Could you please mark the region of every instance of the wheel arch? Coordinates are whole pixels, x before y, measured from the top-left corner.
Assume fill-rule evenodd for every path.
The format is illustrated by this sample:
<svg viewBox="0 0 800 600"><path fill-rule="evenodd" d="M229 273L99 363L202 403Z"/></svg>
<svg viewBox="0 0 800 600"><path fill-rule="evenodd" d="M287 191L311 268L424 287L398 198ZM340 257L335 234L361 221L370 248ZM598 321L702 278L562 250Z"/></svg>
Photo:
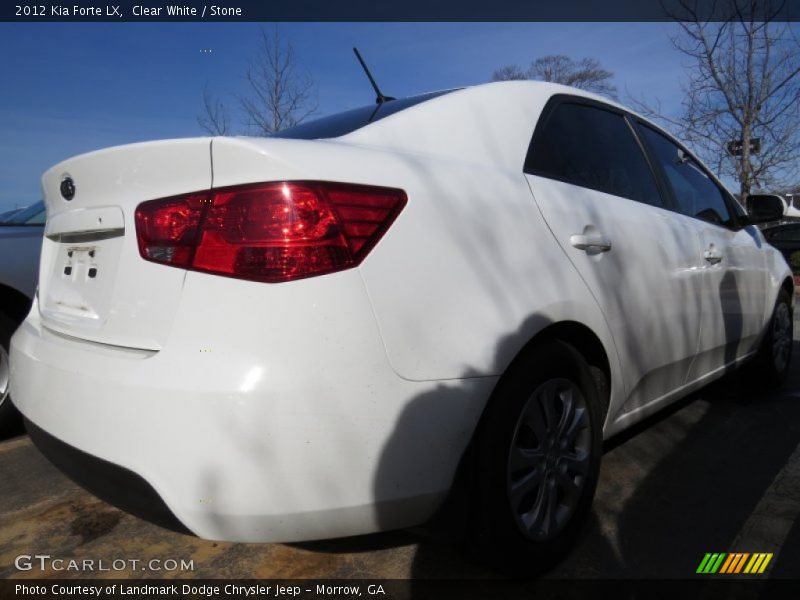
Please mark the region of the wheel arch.
<svg viewBox="0 0 800 600"><path fill-rule="evenodd" d="M787 292L790 298L793 298L795 291L794 282L791 277L786 277L783 281L781 285L781 289Z"/></svg>
<svg viewBox="0 0 800 600"><path fill-rule="evenodd" d="M521 354L530 347L545 340L560 340L573 346L577 352L581 354L590 366L597 368L604 376L606 380L610 385L612 374L608 354L600 338L587 326L576 321L563 321L550 325L535 335L525 346L515 358L512 364L516 362Z"/></svg>
<svg viewBox="0 0 800 600"><path fill-rule="evenodd" d="M573 347L595 371L595 379L598 384L598 391L604 402L602 409L606 418L609 409L611 384L617 382L613 380L613 374L608 352L601 339L589 326L574 320L562 320L550 324L538 331L525 343L519 349L503 370L494 387L473 433L472 440L480 428L489 405L497 399L495 392L501 385L507 374L517 367L533 346L549 341L560 341L568 344Z"/></svg>
<svg viewBox="0 0 800 600"><path fill-rule="evenodd" d="M536 345L549 341L557 340L569 344L586 360L590 367L596 368L605 380L605 389L598 390L605 403L602 409L606 418L609 408L609 395L613 374L609 354L600 337L588 326L580 322L572 320L563 320L549 324L537 332L525 343L519 349L503 370L494 387L478 420L456 470L449 494L443 505L434 517L431 522L448 530L460 523L457 515L467 515L471 509L469 499L475 484L473 465L477 459L476 442L491 404L497 401L496 391L508 373L519 365L525 354Z"/></svg>
<svg viewBox="0 0 800 600"><path fill-rule="evenodd" d="M0 311L6 314L16 322L21 323L25 318L31 307L32 299L16 289L0 282Z"/></svg>

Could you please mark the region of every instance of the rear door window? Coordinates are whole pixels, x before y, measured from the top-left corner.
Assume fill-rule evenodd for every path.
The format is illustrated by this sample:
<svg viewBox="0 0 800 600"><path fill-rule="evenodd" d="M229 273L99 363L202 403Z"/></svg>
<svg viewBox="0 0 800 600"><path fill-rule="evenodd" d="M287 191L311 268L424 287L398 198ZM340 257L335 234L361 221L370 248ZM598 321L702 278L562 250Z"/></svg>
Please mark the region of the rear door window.
<svg viewBox="0 0 800 600"><path fill-rule="evenodd" d="M526 173L554 179L652 205L663 206L656 180L644 154L630 127L622 114L590 105L567 103L557 105L545 118L536 131L525 164Z"/></svg>
<svg viewBox="0 0 800 600"><path fill-rule="evenodd" d="M656 162L660 165L673 192L679 211L687 215L722 226L729 227L733 226L733 219L723 191L709 176L695 159L672 141L644 124L640 124L640 130L655 157Z"/></svg>

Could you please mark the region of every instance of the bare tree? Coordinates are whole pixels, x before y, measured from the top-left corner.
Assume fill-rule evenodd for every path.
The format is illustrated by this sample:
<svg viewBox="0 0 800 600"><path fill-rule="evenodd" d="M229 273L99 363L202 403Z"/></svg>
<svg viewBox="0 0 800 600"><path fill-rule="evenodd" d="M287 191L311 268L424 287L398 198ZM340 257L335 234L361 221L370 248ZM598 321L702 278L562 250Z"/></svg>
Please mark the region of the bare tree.
<svg viewBox="0 0 800 600"><path fill-rule="evenodd" d="M238 100L248 128L257 135L266 136L301 122L317 110L316 87L311 76L298 64L291 41L283 40L277 25L271 35L264 30L260 30L258 51L245 72L246 91ZM201 113L197 117L198 124L206 131L213 135L228 135L232 133L231 121L226 105L213 97L206 88L203 93Z"/></svg>
<svg viewBox="0 0 800 600"><path fill-rule="evenodd" d="M613 73L601 67L599 62L595 59L589 58L584 58L579 61L575 61L568 57L561 55L551 55L536 59L531 65L529 72L532 79L561 83L589 91L613 97L616 93L616 87L611 84Z"/></svg>
<svg viewBox="0 0 800 600"><path fill-rule="evenodd" d="M492 81L528 80L528 76L518 65L507 65L495 71L492 76Z"/></svg>
<svg viewBox="0 0 800 600"><path fill-rule="evenodd" d="M523 71L519 66L509 65L495 71L492 77L492 81L531 79L558 83L571 86L601 94L614 98L616 94L616 87L610 82L613 78L613 73L601 67L598 60L590 58L586 58L576 61L564 55L546 55L533 61L527 71Z"/></svg>
<svg viewBox="0 0 800 600"><path fill-rule="evenodd" d="M258 54L249 66L245 74L245 78L248 84L248 94L240 98L240 103L249 125L254 128L259 135L268 135L300 123L317 109L315 85L310 75L297 64L292 43L283 40L277 27L271 36L261 29Z"/></svg>
<svg viewBox="0 0 800 600"><path fill-rule="evenodd" d="M197 121L200 126L211 135L218 135L222 136L231 134L230 121L227 109L222 102L212 97L207 88L204 88L203 95L203 108L201 114L197 116Z"/></svg>
<svg viewBox="0 0 800 600"><path fill-rule="evenodd" d="M641 100L634 102L639 110L667 123L686 139L709 165L714 165L718 175L730 177L738 182L741 197L746 196L753 187L787 185L796 176L800 146L800 45L789 24L775 21L784 5L775 7L770 0L724 0L713 5L714 13L706 12L709 7L699 0L678 0L679 12L670 15L678 22L679 33L671 38L675 48L689 59L688 80L679 116L671 116Z"/></svg>

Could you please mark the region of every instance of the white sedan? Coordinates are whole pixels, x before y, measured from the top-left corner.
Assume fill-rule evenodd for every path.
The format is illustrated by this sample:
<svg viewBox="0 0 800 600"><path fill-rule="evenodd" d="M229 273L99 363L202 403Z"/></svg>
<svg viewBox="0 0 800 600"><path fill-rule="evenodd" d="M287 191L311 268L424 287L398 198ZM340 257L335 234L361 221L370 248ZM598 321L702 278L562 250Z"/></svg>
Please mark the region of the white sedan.
<svg viewBox="0 0 800 600"><path fill-rule="evenodd" d="M711 173L669 134L617 104L572 88L536 82L504 82L383 102L302 125L267 139L221 137L160 141L112 148L72 158L50 169L43 178L48 214L37 301L11 342L11 391L35 443L59 466L100 496L152 519L211 540L291 541L352 535L424 523L442 506L452 488L464 491L474 510L466 525L486 558L513 572L528 572L558 558L574 542L589 511L600 467L602 441L748 361L767 385L781 383L790 365L794 281L784 260L752 224L775 219L782 207L763 204L758 217L748 215Z"/></svg>

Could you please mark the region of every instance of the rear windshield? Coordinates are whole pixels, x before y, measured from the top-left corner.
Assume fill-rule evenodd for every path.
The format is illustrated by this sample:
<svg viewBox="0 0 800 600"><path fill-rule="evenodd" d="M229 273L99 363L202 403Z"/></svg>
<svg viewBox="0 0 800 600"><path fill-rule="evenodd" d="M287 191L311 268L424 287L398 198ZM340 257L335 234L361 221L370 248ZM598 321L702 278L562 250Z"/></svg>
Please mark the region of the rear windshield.
<svg viewBox="0 0 800 600"><path fill-rule="evenodd" d="M388 116L426 101L456 90L446 90L410 97L388 101L381 104L373 104L321 118L286 129L272 135L271 137L306 140L332 138L345 135Z"/></svg>
<svg viewBox="0 0 800 600"><path fill-rule="evenodd" d="M11 214L0 215L0 225L44 225L46 214L45 206L43 200Z"/></svg>

